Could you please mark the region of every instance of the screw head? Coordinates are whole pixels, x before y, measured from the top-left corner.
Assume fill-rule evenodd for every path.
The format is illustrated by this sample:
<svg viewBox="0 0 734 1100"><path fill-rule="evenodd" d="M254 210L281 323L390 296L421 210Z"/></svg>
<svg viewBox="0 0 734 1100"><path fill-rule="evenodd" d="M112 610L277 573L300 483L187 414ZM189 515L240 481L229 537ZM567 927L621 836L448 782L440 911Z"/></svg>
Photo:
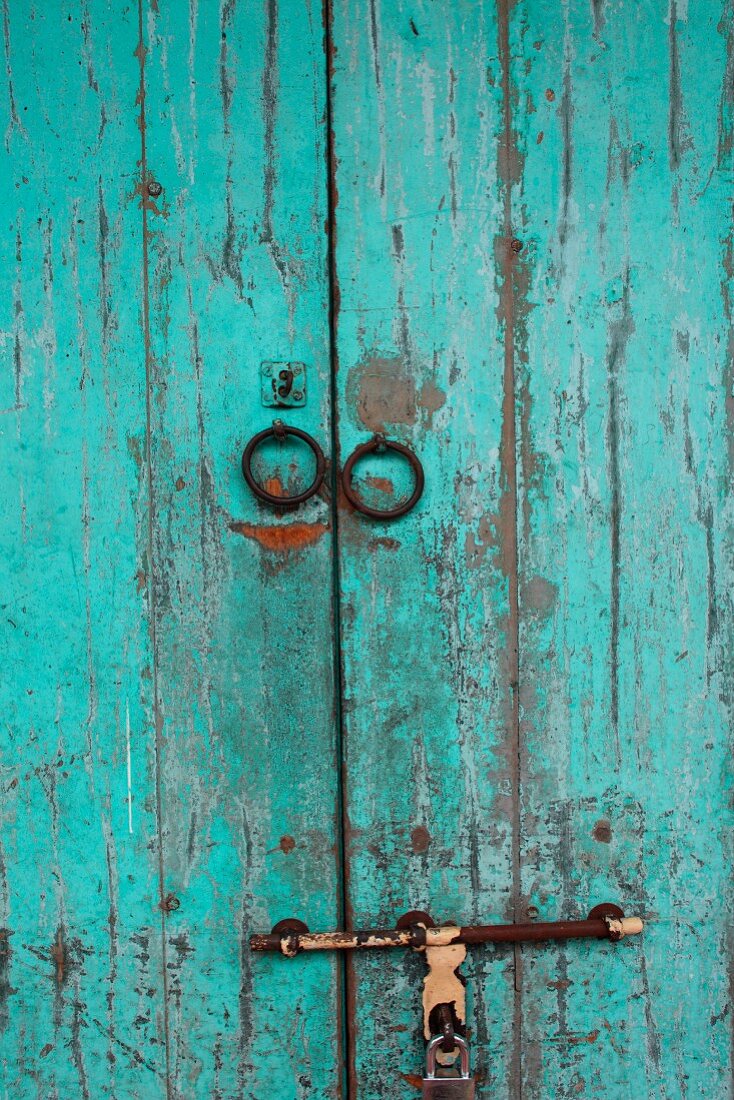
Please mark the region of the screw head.
<svg viewBox="0 0 734 1100"><path fill-rule="evenodd" d="M513 252L517 253L521 252L524 246L522 241L517 238L513 238L510 246Z"/></svg>
<svg viewBox="0 0 734 1100"><path fill-rule="evenodd" d="M163 187L157 180L150 180L147 184L147 191L150 196L156 198L162 195Z"/></svg>

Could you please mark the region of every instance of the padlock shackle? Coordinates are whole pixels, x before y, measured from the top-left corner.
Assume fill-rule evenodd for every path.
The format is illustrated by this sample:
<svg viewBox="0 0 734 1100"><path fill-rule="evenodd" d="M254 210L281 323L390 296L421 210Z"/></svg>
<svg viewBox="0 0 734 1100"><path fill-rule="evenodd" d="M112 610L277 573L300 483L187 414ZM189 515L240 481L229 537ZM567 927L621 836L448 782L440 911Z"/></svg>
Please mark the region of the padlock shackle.
<svg viewBox="0 0 734 1100"><path fill-rule="evenodd" d="M429 1042L426 1051L426 1070L428 1079L435 1079L436 1064L437 1060L436 1055L444 1040L444 1035L434 1036ZM470 1067L468 1047L464 1039L458 1035L454 1035L454 1043L460 1054L460 1062L461 1076L464 1080L470 1077Z"/></svg>

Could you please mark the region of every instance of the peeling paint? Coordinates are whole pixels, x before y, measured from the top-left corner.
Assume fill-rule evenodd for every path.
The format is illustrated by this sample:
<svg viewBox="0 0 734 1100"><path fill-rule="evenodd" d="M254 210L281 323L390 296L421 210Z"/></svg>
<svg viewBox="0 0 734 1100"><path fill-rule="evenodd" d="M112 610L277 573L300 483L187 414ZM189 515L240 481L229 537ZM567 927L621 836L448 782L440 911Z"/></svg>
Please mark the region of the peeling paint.
<svg viewBox="0 0 734 1100"><path fill-rule="evenodd" d="M412 425L416 422L418 401L414 379L409 373L403 358L371 355L350 370L347 382L347 401L351 414L357 416L364 427L374 432L384 432L391 426L398 424Z"/></svg>
<svg viewBox="0 0 734 1100"><path fill-rule="evenodd" d="M229 525L232 531L256 542L266 550L276 553L299 551L319 541L329 531L329 525L324 523L292 523L276 525L258 525L234 522Z"/></svg>

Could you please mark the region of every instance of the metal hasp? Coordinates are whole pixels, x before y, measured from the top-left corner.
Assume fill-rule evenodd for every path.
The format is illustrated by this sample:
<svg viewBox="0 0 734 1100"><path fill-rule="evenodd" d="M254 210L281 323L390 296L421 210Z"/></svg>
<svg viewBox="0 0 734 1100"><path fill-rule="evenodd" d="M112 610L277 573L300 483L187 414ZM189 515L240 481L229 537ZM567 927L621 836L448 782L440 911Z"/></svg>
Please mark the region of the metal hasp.
<svg viewBox="0 0 734 1100"><path fill-rule="evenodd" d="M263 406L272 407L303 407L306 403L306 367L303 362L291 361L262 361L261 366L261 398Z"/></svg>
<svg viewBox="0 0 734 1100"><path fill-rule="evenodd" d="M611 903L603 903L594 907L585 920L473 926L435 925L430 915L421 911L409 911L399 918L395 929L311 933L302 921L290 918L277 923L270 934L255 934L250 937L250 949L255 952L276 951L291 959L303 951L374 949L404 947L423 953L428 969L423 985L423 1025L433 1066L438 1062L444 1067L451 1066L465 1050L466 1001L465 981L460 972L469 944L538 942L579 938L607 939L614 942L643 931L643 921L637 917L625 917L620 907ZM430 1071L423 1082L423 1096L473 1097L473 1083L462 1070L461 1078L435 1078Z"/></svg>
<svg viewBox="0 0 734 1100"><path fill-rule="evenodd" d="M422 948L455 944L508 943L537 942L583 938L606 939L616 942L627 936L639 934L643 929L643 921L637 917L625 917L619 907L609 902L594 907L585 920L470 926L449 925L429 927L422 923L394 929L311 933L302 922L290 919L279 922L270 934L255 934L250 937L250 949L254 952L276 951L293 958L302 951L402 948Z"/></svg>

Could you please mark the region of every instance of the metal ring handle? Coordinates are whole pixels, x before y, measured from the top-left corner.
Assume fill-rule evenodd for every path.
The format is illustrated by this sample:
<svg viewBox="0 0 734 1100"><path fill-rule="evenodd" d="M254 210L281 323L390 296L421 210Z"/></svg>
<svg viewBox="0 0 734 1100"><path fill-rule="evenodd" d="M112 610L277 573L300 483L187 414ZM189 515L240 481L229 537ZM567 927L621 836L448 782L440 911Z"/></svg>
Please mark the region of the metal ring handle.
<svg viewBox="0 0 734 1100"><path fill-rule="evenodd" d="M406 446L398 442L387 439L377 433L370 441L357 447L345 463L342 473L342 484L345 495L352 506L361 513L374 518L385 520L394 519L407 513L414 507L423 493L425 478L422 465L416 454ZM391 509L380 510L367 505L355 492L352 486L352 477L355 465L366 455L383 449L391 450L405 457L413 470L415 483L412 494L404 501Z"/></svg>
<svg viewBox="0 0 734 1100"><path fill-rule="evenodd" d="M323 452L316 440L305 431L276 420L271 427L255 434L247 444L242 456L242 471L246 482L256 497L265 502L278 507L294 506L304 502L318 491L324 479L326 467L326 460ZM254 479L251 466L252 456L257 447L267 438L275 438L282 442L289 434L305 442L314 454L316 461L316 474L310 486L301 493L291 496L278 496L268 491Z"/></svg>

